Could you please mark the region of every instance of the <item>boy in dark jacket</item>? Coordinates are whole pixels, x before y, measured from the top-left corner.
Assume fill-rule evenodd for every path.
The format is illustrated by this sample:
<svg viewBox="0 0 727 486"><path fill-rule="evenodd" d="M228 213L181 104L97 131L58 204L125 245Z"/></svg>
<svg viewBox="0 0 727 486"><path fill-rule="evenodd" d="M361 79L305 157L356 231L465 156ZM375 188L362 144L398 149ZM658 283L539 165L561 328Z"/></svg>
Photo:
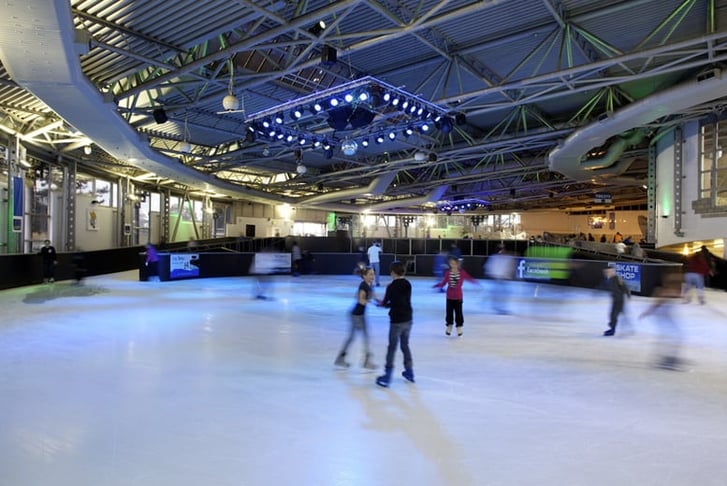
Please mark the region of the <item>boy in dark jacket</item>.
<svg viewBox="0 0 727 486"><path fill-rule="evenodd" d="M609 267L603 270L605 279L602 285L603 289L610 293L612 300L612 304L610 314L609 328L602 334L605 336L613 336L617 327L618 317L624 310L624 296L630 298L631 293L625 283L616 273L615 268Z"/></svg>
<svg viewBox="0 0 727 486"><path fill-rule="evenodd" d="M394 365L394 358L397 346L400 345L404 358L404 370L401 375L410 382L415 383L412 357L409 345L409 338L412 325L413 310L411 304L411 294L412 288L410 282L404 278L405 268L403 262L393 261L390 266L390 273L393 281L388 285L383 299L377 302L379 306L388 307L390 319L389 340L386 357L385 374L376 379L377 384L384 387L389 386Z"/></svg>

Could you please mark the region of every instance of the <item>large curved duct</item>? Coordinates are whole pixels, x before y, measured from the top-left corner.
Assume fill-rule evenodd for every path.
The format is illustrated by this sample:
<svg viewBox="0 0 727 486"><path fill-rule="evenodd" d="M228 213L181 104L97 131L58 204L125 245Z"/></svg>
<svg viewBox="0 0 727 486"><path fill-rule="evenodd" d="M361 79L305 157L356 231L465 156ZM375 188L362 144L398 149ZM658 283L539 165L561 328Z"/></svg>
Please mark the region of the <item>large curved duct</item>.
<svg viewBox="0 0 727 486"><path fill-rule="evenodd" d="M558 147L552 150L548 156L550 170L560 173L575 180L607 179L612 182L627 169L630 162L617 160L627 147L636 141L633 137L645 135L640 129L636 131L628 137L623 137L615 143L612 153L608 153L600 160L586 160L586 154L594 148L602 145L610 138L623 133L684 109L723 97L727 91L727 79L723 79L720 69L714 69L694 80L663 91L632 104L604 117L600 120L574 132Z"/></svg>
<svg viewBox="0 0 727 486"><path fill-rule="evenodd" d="M6 2L0 20L0 58L15 82L35 95L70 124L82 132L112 156L165 178L175 180L192 188L265 202L291 202L261 191L249 190L195 170L157 152L119 115L114 104L104 100L102 95L83 74L78 57L80 52L88 48L86 39L77 42L69 0L26 0L22 2Z"/></svg>
<svg viewBox="0 0 727 486"><path fill-rule="evenodd" d="M411 207L439 201L446 191L449 186L445 185L434 189L424 196L387 201L366 206L360 207L339 203L333 203L318 205L314 208L329 211L349 213L366 211L374 213L387 211L393 209L407 208L405 212L411 212Z"/></svg>
<svg viewBox="0 0 727 486"><path fill-rule="evenodd" d="M337 201L359 197L367 197L373 195L379 195L383 194L396 176L396 172L391 172L379 176L370 182L368 186L329 192L308 198L304 200L294 203L299 206L317 206L324 202Z"/></svg>

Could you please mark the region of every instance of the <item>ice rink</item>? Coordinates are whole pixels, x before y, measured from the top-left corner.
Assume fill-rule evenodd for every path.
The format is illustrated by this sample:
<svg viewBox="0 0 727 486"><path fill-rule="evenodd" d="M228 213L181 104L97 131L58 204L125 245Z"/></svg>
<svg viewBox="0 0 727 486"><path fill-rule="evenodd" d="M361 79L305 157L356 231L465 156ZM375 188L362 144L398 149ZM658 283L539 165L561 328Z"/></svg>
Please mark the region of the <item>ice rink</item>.
<svg viewBox="0 0 727 486"><path fill-rule="evenodd" d="M610 301L606 293L530 283L511 283L510 315L495 314L491 300L500 298L488 281L464 285L464 336L444 336L445 295L431 288L434 278L412 277L414 316L411 344L417 383L402 379L402 354L398 350L391 388L374 385L378 373L361 369L362 340L354 340L349 370L336 369L332 364L349 328L349 314L360 278L353 276L274 276L268 300L255 299L255 279L250 277L139 283L137 271L89 278L80 286L65 282L0 291L0 486L64 486L417 485L640 485L727 485L727 292L707 291L707 305L674 303L675 329L666 329L656 317L637 318L652 300L636 296L626 303L632 329L604 338ZM369 306L367 312L375 361L383 366L388 332L387 309ZM665 347L673 345L685 363L677 372L654 366Z"/></svg>

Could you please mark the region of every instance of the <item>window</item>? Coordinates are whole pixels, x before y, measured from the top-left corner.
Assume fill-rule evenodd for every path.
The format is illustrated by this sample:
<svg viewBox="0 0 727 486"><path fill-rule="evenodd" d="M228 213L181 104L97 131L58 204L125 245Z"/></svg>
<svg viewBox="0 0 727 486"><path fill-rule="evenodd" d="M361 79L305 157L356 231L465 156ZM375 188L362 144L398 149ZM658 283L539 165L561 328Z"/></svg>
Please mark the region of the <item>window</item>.
<svg viewBox="0 0 727 486"><path fill-rule="evenodd" d="M701 127L700 138L699 195L699 199L709 201L709 208L727 207L727 154L722 150L723 143L727 148L727 122L706 123Z"/></svg>
<svg viewBox="0 0 727 486"><path fill-rule="evenodd" d="M97 179L85 174L78 173L76 177L76 193L79 194L91 195L98 205L106 207L118 207L118 194L117 184L101 179Z"/></svg>

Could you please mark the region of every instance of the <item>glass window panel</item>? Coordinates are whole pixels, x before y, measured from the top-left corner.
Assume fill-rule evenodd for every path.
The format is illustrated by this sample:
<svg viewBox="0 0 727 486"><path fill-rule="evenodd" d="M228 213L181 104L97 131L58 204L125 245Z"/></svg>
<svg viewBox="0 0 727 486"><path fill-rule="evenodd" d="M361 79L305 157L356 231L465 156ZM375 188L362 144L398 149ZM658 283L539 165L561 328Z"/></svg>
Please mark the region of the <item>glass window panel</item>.
<svg viewBox="0 0 727 486"><path fill-rule="evenodd" d="M94 179L86 175L80 173L76 175L76 194L83 194L94 195Z"/></svg>
<svg viewBox="0 0 727 486"><path fill-rule="evenodd" d="M139 228L149 228L150 203L149 198L145 198L147 199L143 201L139 201L140 206L139 211Z"/></svg>
<svg viewBox="0 0 727 486"><path fill-rule="evenodd" d="M151 193L151 205L150 207L152 212L160 212L161 208L161 195L158 193Z"/></svg>
<svg viewBox="0 0 727 486"><path fill-rule="evenodd" d="M107 181L99 179L95 179L95 199L100 205L108 207L111 206L111 183Z"/></svg>

